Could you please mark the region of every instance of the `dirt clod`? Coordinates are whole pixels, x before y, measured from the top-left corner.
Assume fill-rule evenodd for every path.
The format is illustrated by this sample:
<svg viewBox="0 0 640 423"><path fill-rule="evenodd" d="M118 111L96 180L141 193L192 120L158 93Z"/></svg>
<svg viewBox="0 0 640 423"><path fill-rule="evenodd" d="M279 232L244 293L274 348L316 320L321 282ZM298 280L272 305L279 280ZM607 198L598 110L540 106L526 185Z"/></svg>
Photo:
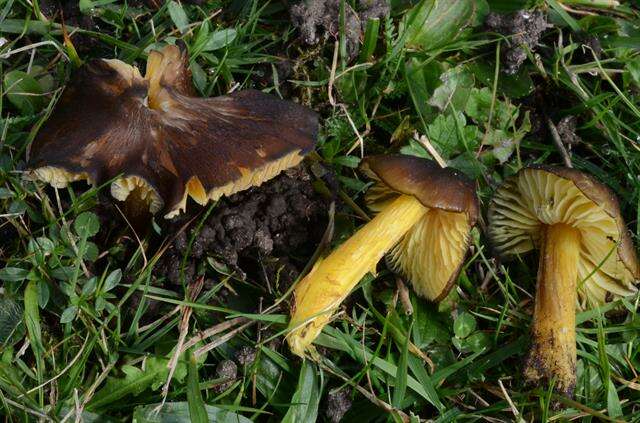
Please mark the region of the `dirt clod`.
<svg viewBox="0 0 640 423"><path fill-rule="evenodd" d="M86 30L100 32L101 30L96 21L91 15L82 13L79 6L79 2L66 0L40 0L39 5L42 14L53 21L64 24L69 27L77 27ZM78 52L83 53L88 52L97 47L98 43L95 39L78 32L74 31L71 36L71 41Z"/></svg>
<svg viewBox="0 0 640 423"><path fill-rule="evenodd" d="M214 391L219 394L227 390L234 382L234 380L237 376L238 369L236 363L231 360L224 360L219 362L216 368L216 378L221 379L225 379L226 381L218 385L214 386Z"/></svg>
<svg viewBox="0 0 640 423"><path fill-rule="evenodd" d="M304 0L290 7L292 23L298 28L305 43L315 45L323 38L338 38L340 27L340 0ZM389 14L390 8L388 0L360 0L356 11L345 1L345 36L348 56L352 59L358 53L360 40L367 22L371 18L383 18Z"/></svg>
<svg viewBox="0 0 640 423"><path fill-rule="evenodd" d="M538 45L541 37L545 30L552 26L548 24L545 13L541 11L531 11L521 10L510 14L489 13L486 18L485 23L489 29L509 37L506 45L503 49L501 55L505 73L510 74L516 73L527 57L527 50L534 51Z"/></svg>
<svg viewBox="0 0 640 423"><path fill-rule="evenodd" d="M182 271L187 281L194 277L197 261L205 257L214 257L229 267L243 278L250 269L256 280L269 281L279 279L293 280L299 271L300 264L291 262L290 257L298 257L305 261L313 252L325 229L330 200L317 193L313 188L311 175L303 165L288 170L260 187L251 189L221 200L198 231L194 228L179 233L159 264L159 270L172 284L180 285ZM168 232L176 231L194 216L188 214L172 224ZM193 207L193 213L198 213L197 207Z"/></svg>
<svg viewBox="0 0 640 423"><path fill-rule="evenodd" d="M242 366L250 366L254 362L256 358L256 354L257 350L254 348L247 346L242 346L234 355L235 360Z"/></svg>
<svg viewBox="0 0 640 423"><path fill-rule="evenodd" d="M575 116L567 116L560 120L560 121L556 126L559 135L563 143L567 145L575 145L581 143L582 139L576 134L576 130L577 120Z"/></svg>
<svg viewBox="0 0 640 423"><path fill-rule="evenodd" d="M325 414L328 420L334 423L340 422L345 414L351 407L352 403L347 389L340 389L338 390L334 389L329 392L326 399L325 408Z"/></svg>

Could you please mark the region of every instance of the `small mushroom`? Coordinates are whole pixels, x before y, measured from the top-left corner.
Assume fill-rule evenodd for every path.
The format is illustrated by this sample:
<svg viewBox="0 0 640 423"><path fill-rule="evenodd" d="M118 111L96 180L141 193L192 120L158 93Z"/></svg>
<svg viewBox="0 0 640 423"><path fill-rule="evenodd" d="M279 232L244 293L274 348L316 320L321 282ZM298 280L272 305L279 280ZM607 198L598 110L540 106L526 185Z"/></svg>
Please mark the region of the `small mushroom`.
<svg viewBox="0 0 640 423"><path fill-rule="evenodd" d="M571 396L576 382L576 356L575 319L576 307L583 307L587 304L601 304L607 301L610 293L615 297L633 294L636 290L633 284L640 274L636 254L622 218L617 200L611 191L590 176L574 169L546 166L533 166L524 169L506 181L496 192L488 211L490 239L498 254L505 256L515 256L538 248L540 252L532 330L532 346L525 364L524 375L528 381L555 380L555 387L559 392Z"/></svg>
<svg viewBox="0 0 640 423"><path fill-rule="evenodd" d="M438 301L445 297L456 281L470 242L470 231L477 219L478 205L473 183L452 170L441 168L429 160L404 155L372 156L363 160L361 170L375 181L375 185L368 191L367 200L371 208L377 215L337 248L327 257L318 261L310 272L295 288L295 301L287 339L293 353L300 356L313 351L311 344L343 300L367 272L375 273L377 263L388 251L395 267L410 279L416 292L429 300Z"/></svg>
<svg viewBox="0 0 640 423"><path fill-rule="evenodd" d="M117 200L138 199L153 213L162 211L169 219L185 209L188 196L200 204L258 185L300 162L305 154L314 149L318 123L316 114L305 107L253 90L247 90L213 98L198 98L192 85L186 48L181 44L150 52L144 78L137 68L115 59L92 61L81 69L66 89L52 115L41 129L32 146L30 164L33 176L60 188L73 181L84 180L95 186L111 182L111 193Z"/></svg>

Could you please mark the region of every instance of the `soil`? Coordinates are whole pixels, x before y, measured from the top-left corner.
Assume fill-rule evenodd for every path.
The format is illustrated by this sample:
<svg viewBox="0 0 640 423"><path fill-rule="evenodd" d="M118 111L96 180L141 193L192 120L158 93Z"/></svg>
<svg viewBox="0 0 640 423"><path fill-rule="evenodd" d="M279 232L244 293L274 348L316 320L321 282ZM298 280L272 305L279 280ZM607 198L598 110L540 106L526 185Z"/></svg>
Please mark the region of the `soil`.
<svg viewBox="0 0 640 423"><path fill-rule="evenodd" d="M313 178L307 167L302 165L286 171L261 186L222 199L203 224L199 231L194 227L179 233L162 258L157 268L159 274L166 275L169 284L181 285L181 265L186 255L185 282L193 279L198 261L210 256L230 268L236 275L243 279L249 274L254 281L270 283L276 280L287 286L294 280L314 251L326 228L329 205L332 200L317 193L312 184ZM175 233L187 222L193 219L193 214L186 215L172 223L166 234ZM336 186L333 177L328 176L327 186ZM202 212L202 208L191 206L192 213ZM190 239L194 240L189 248Z"/></svg>
<svg viewBox="0 0 640 423"><path fill-rule="evenodd" d="M582 142L582 139L576 133L577 118L574 116L566 116L557 123L556 128L561 139L564 144L569 145L576 145Z"/></svg>
<svg viewBox="0 0 640 423"><path fill-rule="evenodd" d="M41 12L49 19L59 23L63 23L68 26L99 32L103 31L91 15L83 14L80 10L78 1L66 0L40 0L39 5ZM80 53L86 53L99 45L97 41L91 37L78 33L71 35L71 40L76 50Z"/></svg>
<svg viewBox="0 0 640 423"><path fill-rule="evenodd" d="M293 5L290 9L292 23L298 28L305 43L311 45L315 45L322 39L333 38L338 40L340 25L340 0L306 0ZM368 19L373 18L383 18L389 14L390 8L388 0L359 0L356 11L345 2L345 35L347 52L351 60L358 54L361 39Z"/></svg>
<svg viewBox="0 0 640 423"><path fill-rule="evenodd" d="M521 10L508 14L489 13L486 18L485 23L488 29L508 37L508 40L501 53L502 63L504 67L504 72L508 74L513 74L517 72L527 57L526 50L535 51L544 32L552 26L547 21L545 13L541 11L531 11Z"/></svg>
<svg viewBox="0 0 640 423"><path fill-rule="evenodd" d="M278 90L284 99L294 97L293 86L289 81L293 75L293 62L287 58L281 57L272 65L271 63L259 64L256 67L257 71L252 74L252 78L259 88L265 88L273 86L275 82L274 72L277 74ZM273 52L274 57L278 52Z"/></svg>
<svg viewBox="0 0 640 423"><path fill-rule="evenodd" d="M234 357L235 360L239 365L248 367L252 365L256 358L257 349L252 347L246 346L242 346L235 352Z"/></svg>
<svg viewBox="0 0 640 423"><path fill-rule="evenodd" d="M3 264L9 257L11 253L8 251L14 241L18 239L18 233L13 225L8 222L4 222L4 224L0 225L0 264Z"/></svg>
<svg viewBox="0 0 640 423"><path fill-rule="evenodd" d="M221 379L227 380L227 381L213 387L214 392L219 394L225 391L233 384L238 373L238 369L236 363L231 360L223 360L217 365L216 370L216 378Z"/></svg>
<svg viewBox="0 0 640 423"><path fill-rule="evenodd" d="M341 389L337 390L333 389L328 393L325 402L325 413L327 420L333 423L337 423L341 421L343 417L351 407L352 403L349 397L349 391L346 389Z"/></svg>
<svg viewBox="0 0 640 423"><path fill-rule="evenodd" d="M525 111L529 113L531 128L528 137L542 143L551 143L551 136L548 124L546 119L551 119L555 124L561 138L564 144L573 148L582 143L580 137L575 133L576 127L576 121L574 117L568 116L564 116L565 111L581 101L574 93L538 78L534 78L534 83L536 88L532 94L520 100L518 103L521 108L521 115L524 116Z"/></svg>

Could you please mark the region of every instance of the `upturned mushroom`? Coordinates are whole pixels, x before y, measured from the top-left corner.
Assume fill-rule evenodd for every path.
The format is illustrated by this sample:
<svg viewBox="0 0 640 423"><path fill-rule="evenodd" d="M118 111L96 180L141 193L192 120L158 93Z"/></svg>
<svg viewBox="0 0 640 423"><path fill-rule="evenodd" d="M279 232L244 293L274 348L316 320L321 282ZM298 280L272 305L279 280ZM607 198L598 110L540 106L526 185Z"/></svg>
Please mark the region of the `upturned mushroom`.
<svg viewBox="0 0 640 423"><path fill-rule="evenodd" d="M144 78L137 68L118 60L95 60L81 68L64 92L52 115L41 129L31 148L30 166L35 177L60 188L73 181L86 180L93 185L101 185L111 181L111 193L116 199L142 202L152 213L161 212L167 217L172 217L185 209L188 197L202 204L260 184L288 168L296 165L314 148L318 126L317 115L306 107L253 90L247 90L213 98L197 98L193 87L186 47L182 44L150 52Z"/></svg>
<svg viewBox="0 0 640 423"><path fill-rule="evenodd" d="M377 215L325 258L318 261L310 272L295 288L295 301L287 339L293 353L302 356L313 350L312 343L330 319L333 313L353 288L367 272L375 273L377 264L386 253L390 253L394 266L410 280L416 292L429 300L438 301L445 297L455 283L470 242L470 232L478 217L478 204L473 183L450 169L443 169L429 160L403 155L384 155L365 158L360 169L376 182L367 194L367 202Z"/></svg>
<svg viewBox="0 0 640 423"><path fill-rule="evenodd" d="M609 296L622 297L636 292L634 284L640 275L637 257L623 220L616 197L610 190L590 176L574 169L545 166L534 166L523 169L514 176L507 179L495 194L488 211L490 240L500 256L516 256L536 249L540 251L532 329L532 347L525 362L524 376L528 381L555 380L555 387L559 392L571 396L576 382L576 307L605 303Z"/></svg>

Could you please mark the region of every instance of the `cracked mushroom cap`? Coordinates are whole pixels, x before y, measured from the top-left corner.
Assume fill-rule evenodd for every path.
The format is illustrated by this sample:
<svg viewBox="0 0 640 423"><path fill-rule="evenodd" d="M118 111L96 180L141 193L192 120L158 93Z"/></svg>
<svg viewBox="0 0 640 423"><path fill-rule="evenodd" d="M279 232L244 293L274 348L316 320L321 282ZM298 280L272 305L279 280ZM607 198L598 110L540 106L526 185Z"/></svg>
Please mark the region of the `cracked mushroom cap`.
<svg viewBox="0 0 640 423"><path fill-rule="evenodd" d="M93 185L100 185L111 181L111 193L117 200L125 200L133 193L147 205L152 213L161 211L168 219L184 211L188 197L203 205L219 198L260 184L288 168L296 165L314 148L317 132L317 115L305 107L253 90L247 90L213 98L195 98L188 63L188 55L184 46L169 46L160 51L151 51L144 78L136 68L118 60L95 60L84 66L65 90L52 115L40 130L32 146L30 166L35 177L60 188L73 181L86 180Z"/></svg>
<svg viewBox="0 0 640 423"><path fill-rule="evenodd" d="M590 176L574 169L546 166L532 166L523 169L514 176L506 180L495 194L488 211L489 225L489 237L497 253L507 257L525 253L539 247L542 226L562 223L578 229L581 236L580 261L578 265L578 289L583 307L588 302L599 304L606 302L608 292L616 296L626 296L636 292L635 281L640 277L640 269L635 251L619 209L618 201L612 191Z"/></svg>
<svg viewBox="0 0 640 423"><path fill-rule="evenodd" d="M361 170L376 182L367 192L367 202L371 210L380 211L400 195L409 195L414 197L428 210L421 219L402 239L391 253L391 258L396 268L409 278L418 294L433 301L440 301L448 294L456 281L471 240L470 231L477 221L479 208L474 183L450 168L441 168L435 163L426 159L405 155L382 155L366 157L361 164Z"/></svg>

